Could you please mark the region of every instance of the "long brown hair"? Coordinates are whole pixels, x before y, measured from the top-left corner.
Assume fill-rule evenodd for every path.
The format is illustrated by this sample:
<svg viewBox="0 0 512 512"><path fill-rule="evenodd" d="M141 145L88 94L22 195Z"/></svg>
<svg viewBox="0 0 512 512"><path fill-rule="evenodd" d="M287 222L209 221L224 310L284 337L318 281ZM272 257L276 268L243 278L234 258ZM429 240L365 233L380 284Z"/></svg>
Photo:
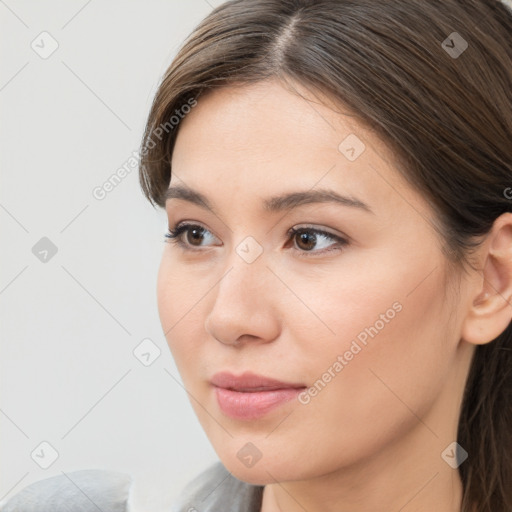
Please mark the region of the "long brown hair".
<svg viewBox="0 0 512 512"><path fill-rule="evenodd" d="M180 120L203 93L228 84L247 84L271 78L291 79L353 109L361 123L370 128L393 150L400 173L433 205L447 260L459 270L467 270L472 252L500 214L512 211L512 12L499 0L231 0L216 8L192 31L163 77L152 106L141 146L140 181L144 194L152 204L164 207L164 194L170 183L172 153ZM476 347L463 398L458 429L458 442L470 455L458 468L463 485L462 512L512 512L512 323L493 341Z"/></svg>

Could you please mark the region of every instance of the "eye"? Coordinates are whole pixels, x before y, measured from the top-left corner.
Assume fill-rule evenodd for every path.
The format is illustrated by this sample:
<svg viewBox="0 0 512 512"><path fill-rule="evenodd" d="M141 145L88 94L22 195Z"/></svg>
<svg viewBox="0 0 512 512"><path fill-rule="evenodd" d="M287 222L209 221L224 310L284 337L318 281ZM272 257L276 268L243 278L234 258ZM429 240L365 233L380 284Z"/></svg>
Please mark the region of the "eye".
<svg viewBox="0 0 512 512"><path fill-rule="evenodd" d="M204 236L203 232L210 232L198 224L191 224L183 223L173 228L169 228L169 231L165 235L165 237L170 240L165 240L166 242L176 244L188 251L189 241L195 241L189 245L200 247L200 243ZM187 235L188 240L186 243L183 239L183 234Z"/></svg>
<svg viewBox="0 0 512 512"><path fill-rule="evenodd" d="M319 254L340 250L344 246L348 245L348 240L332 233L312 227L304 227L300 228L292 228L288 231L288 235L294 240L298 240L296 245L299 247L299 256L309 256L308 253ZM333 244L321 244L325 247L318 250L312 250L312 248L322 241L329 240L336 242ZM331 248L333 245L338 247Z"/></svg>
<svg viewBox="0 0 512 512"><path fill-rule="evenodd" d="M347 245L348 245L348 240L332 233L312 227L303 227L299 228L291 228L287 233L289 240L299 240L295 246L300 248L294 250L301 256L308 256L311 254L322 254L338 250ZM197 224L183 223L173 228L169 228L169 232L165 234L166 242L179 245L183 250L190 251L195 251L190 247L201 247L201 243L205 237L204 233L211 233L205 228ZM319 250L311 250L319 244L325 246ZM326 245L324 241L330 241L335 242ZM334 248L328 248L334 245Z"/></svg>

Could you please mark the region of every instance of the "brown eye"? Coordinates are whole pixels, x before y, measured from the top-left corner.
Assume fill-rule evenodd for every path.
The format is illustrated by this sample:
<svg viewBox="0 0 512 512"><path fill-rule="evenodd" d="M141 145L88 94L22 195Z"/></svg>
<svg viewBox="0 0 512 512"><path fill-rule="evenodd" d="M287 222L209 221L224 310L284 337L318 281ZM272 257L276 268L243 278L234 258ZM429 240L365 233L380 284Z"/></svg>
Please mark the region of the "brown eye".
<svg viewBox="0 0 512 512"><path fill-rule="evenodd" d="M316 235L310 231L298 231L295 235L297 242L297 246L302 249L308 251L314 248L316 241Z"/></svg>
<svg viewBox="0 0 512 512"><path fill-rule="evenodd" d="M204 228L196 227L188 227L190 228L185 231L187 242L191 242L191 245L200 245L203 238L204 238L204 233L203 235Z"/></svg>
<svg viewBox="0 0 512 512"><path fill-rule="evenodd" d="M343 246L348 245L348 240L334 234L314 228L305 227L301 228L291 228L288 233L291 239L295 240L296 250L300 256L305 256L310 254L315 255L320 255L334 251L340 250ZM318 250L313 250L318 244L325 245ZM335 243L327 244L322 242L326 240Z"/></svg>
<svg viewBox="0 0 512 512"><path fill-rule="evenodd" d="M182 224L173 229L169 228L169 231L165 235L169 243L175 243L186 250L190 247L201 247L206 244L201 243L205 238L205 233L209 233L209 231L201 226L192 224Z"/></svg>

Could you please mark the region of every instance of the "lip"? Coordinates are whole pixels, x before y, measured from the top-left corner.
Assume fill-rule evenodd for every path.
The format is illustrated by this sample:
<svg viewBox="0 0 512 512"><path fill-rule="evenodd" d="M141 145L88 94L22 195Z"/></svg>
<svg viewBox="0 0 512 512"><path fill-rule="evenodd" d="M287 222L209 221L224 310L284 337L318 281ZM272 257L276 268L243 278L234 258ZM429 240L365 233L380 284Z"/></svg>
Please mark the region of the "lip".
<svg viewBox="0 0 512 512"><path fill-rule="evenodd" d="M282 389L295 389L307 387L301 383L293 383L281 381L271 378L255 374L251 372L246 372L238 376L235 375L228 372L221 372L214 375L211 380L212 384L217 387L236 391L245 392L266 391Z"/></svg>
<svg viewBox="0 0 512 512"><path fill-rule="evenodd" d="M210 381L215 391L219 407L224 414L233 418L241 420L252 420L260 418L280 406L294 399L306 386L300 383L285 382L248 372L236 376L228 372L222 372L214 375Z"/></svg>

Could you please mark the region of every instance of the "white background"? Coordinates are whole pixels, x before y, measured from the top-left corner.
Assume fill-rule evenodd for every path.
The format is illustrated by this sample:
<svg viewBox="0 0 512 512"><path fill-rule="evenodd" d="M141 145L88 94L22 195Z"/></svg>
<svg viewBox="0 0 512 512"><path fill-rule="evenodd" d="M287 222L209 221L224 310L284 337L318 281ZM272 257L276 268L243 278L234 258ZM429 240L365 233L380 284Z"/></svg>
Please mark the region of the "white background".
<svg viewBox="0 0 512 512"><path fill-rule="evenodd" d="M34 481L80 469L107 469L133 474L136 510L166 511L183 486L217 458L193 412L187 394L169 373L181 382L163 334L157 312L156 279L166 225L164 212L152 208L141 192L136 167L101 201L92 194L138 150L145 123L159 80L189 32L221 1L206 0L71 0L0 0L0 55L1 149L0 223L2 246L0 273L1 346L0 453L0 501L5 501ZM43 440L51 444L60 455L48 469L39 468L30 454ZM132 352L144 338L150 338L162 353L150 366L144 366ZM56 51L44 60L30 46L44 30L59 43ZM44 236L57 246L57 253L44 264L32 252L32 247ZM49 41L37 44L49 49Z"/></svg>

